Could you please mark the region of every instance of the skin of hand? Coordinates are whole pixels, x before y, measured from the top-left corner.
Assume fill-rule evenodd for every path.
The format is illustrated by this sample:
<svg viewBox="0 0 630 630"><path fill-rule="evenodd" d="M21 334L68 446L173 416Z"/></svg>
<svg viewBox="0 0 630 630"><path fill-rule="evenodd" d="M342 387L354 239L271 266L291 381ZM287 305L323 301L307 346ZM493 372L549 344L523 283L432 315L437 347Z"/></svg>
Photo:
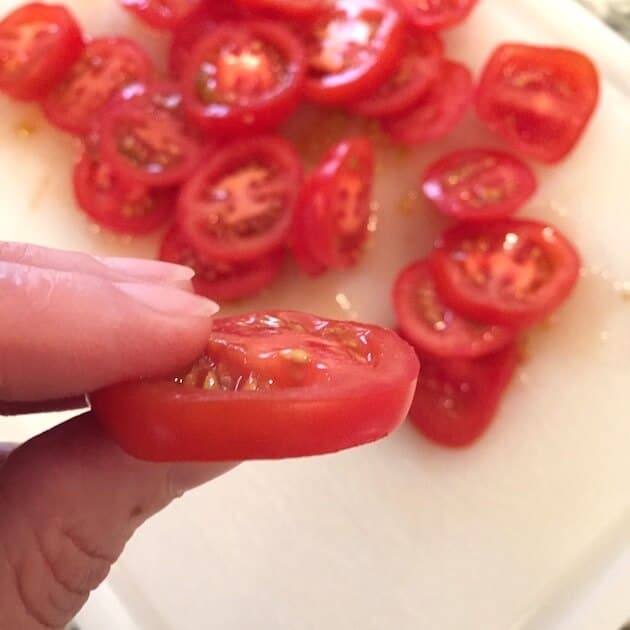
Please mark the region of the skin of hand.
<svg viewBox="0 0 630 630"><path fill-rule="evenodd" d="M147 260L103 258L0 241L0 435L3 416L38 409L69 408L85 393L123 380L167 374L186 367L201 353L210 332L217 305L191 292L192 271L184 267ZM63 628L86 602L91 591L102 582L134 532L145 520L191 489L226 472L231 464L151 464L135 460L123 452L101 429L89 411L17 447L0 443L0 629L35 630Z"/></svg>

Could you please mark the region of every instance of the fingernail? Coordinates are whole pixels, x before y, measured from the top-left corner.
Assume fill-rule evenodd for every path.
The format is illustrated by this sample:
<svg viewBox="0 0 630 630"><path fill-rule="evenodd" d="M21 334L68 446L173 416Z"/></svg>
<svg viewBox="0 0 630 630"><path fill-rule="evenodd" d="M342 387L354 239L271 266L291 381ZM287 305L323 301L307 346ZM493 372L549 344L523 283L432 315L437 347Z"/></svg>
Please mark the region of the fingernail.
<svg viewBox="0 0 630 630"><path fill-rule="evenodd" d="M111 270L129 278L173 285L187 288L194 275L194 271L188 267L181 265L159 261L143 259L112 257L97 257L96 259Z"/></svg>
<svg viewBox="0 0 630 630"><path fill-rule="evenodd" d="M169 492L174 499L180 497L185 493L223 475L238 466L238 463L190 463L172 464L168 474Z"/></svg>
<svg viewBox="0 0 630 630"><path fill-rule="evenodd" d="M166 286L153 284L115 283L115 287L135 301L156 311L172 316L187 316L210 317L216 314L219 309L218 305L212 301L198 295Z"/></svg>

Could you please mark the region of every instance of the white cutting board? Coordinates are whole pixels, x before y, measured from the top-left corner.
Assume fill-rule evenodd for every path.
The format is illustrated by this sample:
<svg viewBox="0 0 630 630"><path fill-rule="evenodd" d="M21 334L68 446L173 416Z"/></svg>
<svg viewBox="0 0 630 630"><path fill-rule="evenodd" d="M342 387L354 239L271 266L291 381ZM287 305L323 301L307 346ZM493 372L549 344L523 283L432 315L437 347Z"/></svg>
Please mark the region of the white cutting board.
<svg viewBox="0 0 630 630"><path fill-rule="evenodd" d="M630 204L627 191L630 159L630 49L570 0L484 0L466 25L448 34L448 53L478 67L496 42L508 39L573 45L584 49L599 63L603 81L602 104L581 145L566 163L554 169L539 169L542 188L527 213L552 220L576 241L585 258L585 277L573 301L531 341L531 359L520 372L491 431L473 450L453 454L428 444L408 426L385 442L337 456L301 461L244 465L223 479L188 496L148 524L131 543L112 577L111 584L145 630L345 630L356 627L362 630L499 630L517 628L561 586L630 509L630 299L622 300L621 283L630 281ZM391 280L401 264L425 252L440 223L428 207L410 200L420 166L447 148L491 140L470 118L444 145L383 158L377 189L380 223L366 260L356 271L311 282L290 271L280 286L255 304L295 307L392 323L388 297ZM109 253L135 255L153 253L155 240L138 243L97 233L75 210L69 185L72 144L48 129L33 109L0 100L0 237ZM68 0L93 34L132 31L155 42L160 38L134 27L110 0ZM22 438L44 425L37 417L30 422L2 421L0 439ZM0 0L2 12L19 3L14 0Z"/></svg>

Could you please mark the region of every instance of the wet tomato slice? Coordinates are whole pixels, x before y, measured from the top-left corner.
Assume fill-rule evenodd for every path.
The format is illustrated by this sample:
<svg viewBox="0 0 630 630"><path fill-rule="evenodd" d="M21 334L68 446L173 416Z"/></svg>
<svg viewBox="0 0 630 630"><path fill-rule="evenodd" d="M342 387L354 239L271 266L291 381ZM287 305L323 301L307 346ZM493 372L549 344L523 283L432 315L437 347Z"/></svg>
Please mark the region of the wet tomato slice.
<svg viewBox="0 0 630 630"><path fill-rule="evenodd" d="M419 101L439 75L442 68L442 63L444 47L438 36L432 33L407 34L405 47L396 68L391 74L372 94L350 106L353 111L364 116L377 117L383 117L397 114L411 107Z"/></svg>
<svg viewBox="0 0 630 630"><path fill-rule="evenodd" d="M536 178L527 165L519 159L507 153L488 149L467 149L450 153L430 166L425 173L422 180L422 189L426 197L432 201L442 213L462 221L484 221L503 218L515 212L532 197L537 187Z"/></svg>
<svg viewBox="0 0 630 630"><path fill-rule="evenodd" d="M221 135L248 134L276 127L294 111L299 102L305 74L305 56L300 40L285 26L268 21L247 20L220 25L198 41L182 74L182 86L187 113L208 132Z"/></svg>
<svg viewBox="0 0 630 630"><path fill-rule="evenodd" d="M62 129L78 135L84 135L88 133L97 115L110 99L132 84L149 82L153 73L153 65L145 51L133 41L125 38L99 38L88 43L82 55L69 71L63 80L51 91L42 104L46 115L52 123Z"/></svg>
<svg viewBox="0 0 630 630"><path fill-rule="evenodd" d="M440 296L449 305L465 315L482 321L518 327L530 325L543 320L565 300L573 290L579 275L580 259L572 244L552 225L531 221L503 220L489 223L460 224L446 231L438 241L430 259L433 276Z"/></svg>
<svg viewBox="0 0 630 630"><path fill-rule="evenodd" d="M398 325L404 337L421 352L444 358L474 358L493 353L511 343L515 337L515 331L508 327L477 322L459 314L445 305L437 294L429 265L427 260L419 260L412 263L400 272L394 284L393 299Z"/></svg>
<svg viewBox="0 0 630 630"><path fill-rule="evenodd" d="M391 331L371 325L329 320L301 313L272 311L216 320L205 352L190 369L167 379L120 384L91 395L92 408L106 429L125 450L137 458L154 461L235 461L305 456L334 452L383 438L396 429L406 416L418 377L418 360L412 348Z"/></svg>
<svg viewBox="0 0 630 630"><path fill-rule="evenodd" d="M245 8L263 11L273 11L286 18L311 18L326 10L327 0L238 0L238 4Z"/></svg>
<svg viewBox="0 0 630 630"><path fill-rule="evenodd" d="M471 73L463 64L444 60L439 75L419 101L410 108L396 115L382 119L383 129L395 140L404 144L418 144L430 142L445 136L458 124L466 112L471 102L473 94L473 81Z"/></svg>
<svg viewBox="0 0 630 630"><path fill-rule="evenodd" d="M173 227L166 235L161 245L159 257L161 260L187 266L197 272L192 281L196 292L220 303L234 301L254 296L272 283L280 273L284 259L284 253L279 250L250 261L235 263L218 261L214 264L200 261L177 227Z"/></svg>
<svg viewBox="0 0 630 630"><path fill-rule="evenodd" d="M476 94L476 108L479 116L489 128L502 137L515 149L532 158L545 163L554 163L563 159L576 145L595 109L599 98L599 80L597 71L590 59L577 51L518 44L505 44L496 49L485 66Z"/></svg>
<svg viewBox="0 0 630 630"><path fill-rule="evenodd" d="M169 187L181 183L193 172L200 162L207 147L203 142L198 130L186 120L181 94L177 85L166 83L161 83L139 88L131 98L118 99L104 110L100 123L100 131L103 157L123 179L153 187Z"/></svg>
<svg viewBox="0 0 630 630"><path fill-rule="evenodd" d="M443 29L454 25L464 20L477 4L478 0L393 0L394 4L406 15L411 24L423 31Z"/></svg>
<svg viewBox="0 0 630 630"><path fill-rule="evenodd" d="M305 97L316 103L327 105L349 104L369 95L394 71L403 47L404 37L404 27L400 15L384 0L340 0L335 2L332 9L313 23L304 37L307 53L307 78L305 86Z"/></svg>
<svg viewBox="0 0 630 630"><path fill-rule="evenodd" d="M519 355L515 345L511 345L497 353L474 359L442 359L420 354L422 368L409 416L411 423L427 438L440 445L452 448L462 448L471 445L483 435L495 417L505 390L512 379L518 365Z"/></svg>
<svg viewBox="0 0 630 630"><path fill-rule="evenodd" d="M132 12L148 24L154 28L170 30L174 29L184 21L196 15L202 8L204 0L119 0L122 6Z"/></svg>
<svg viewBox="0 0 630 630"><path fill-rule="evenodd" d="M84 46L80 28L72 15L63 6L38 3L30 3L16 9L0 21L0 90L18 100L40 100L58 82L81 54Z"/></svg>
<svg viewBox="0 0 630 630"><path fill-rule="evenodd" d="M182 233L201 259L208 262L250 260L281 247L290 231L295 203L302 178L302 171L298 156L290 144L279 137L261 136L252 139L239 141L219 149L182 187L178 202L178 219Z"/></svg>

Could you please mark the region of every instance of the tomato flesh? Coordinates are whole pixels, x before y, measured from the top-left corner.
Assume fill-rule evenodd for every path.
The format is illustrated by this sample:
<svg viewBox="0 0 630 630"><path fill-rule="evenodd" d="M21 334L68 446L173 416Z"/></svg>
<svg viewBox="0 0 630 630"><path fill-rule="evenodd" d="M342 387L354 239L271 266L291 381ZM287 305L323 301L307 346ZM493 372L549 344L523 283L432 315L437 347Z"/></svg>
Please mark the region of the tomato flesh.
<svg viewBox="0 0 630 630"><path fill-rule="evenodd" d="M393 0L413 25L422 31L443 29L454 25L464 20L477 4L478 0Z"/></svg>
<svg viewBox="0 0 630 630"><path fill-rule="evenodd" d="M315 316L291 312L264 312L216 320L206 351L191 368L168 379L121 384L91 395L92 406L98 418L122 448L136 457L153 461L240 461L250 459L272 459L329 453L377 440L391 433L407 415L418 374L418 361L412 348L392 332L375 326L327 320Z"/></svg>
<svg viewBox="0 0 630 630"><path fill-rule="evenodd" d="M171 30L175 28L187 19L199 12L203 5L204 0L119 0L122 6L131 11L141 19L154 28Z"/></svg>

